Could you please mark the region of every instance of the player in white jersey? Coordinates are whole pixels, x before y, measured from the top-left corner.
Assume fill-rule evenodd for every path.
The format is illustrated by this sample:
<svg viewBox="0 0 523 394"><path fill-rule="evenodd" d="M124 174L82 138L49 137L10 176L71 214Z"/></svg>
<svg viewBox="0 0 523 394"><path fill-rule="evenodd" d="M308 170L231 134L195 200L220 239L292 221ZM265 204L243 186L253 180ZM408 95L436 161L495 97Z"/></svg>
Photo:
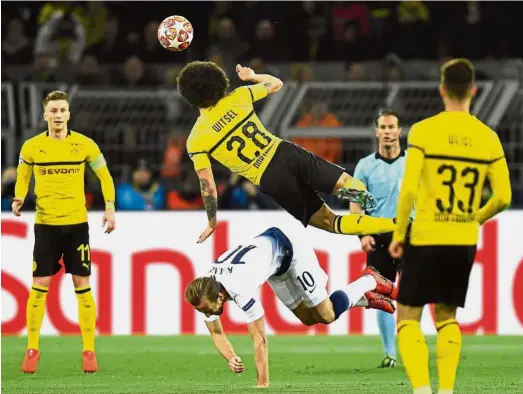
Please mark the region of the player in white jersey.
<svg viewBox="0 0 523 394"><path fill-rule="evenodd" d="M254 342L254 353L257 372L257 387L265 387L269 386L267 341L265 330L264 310L258 296L260 287L267 281L284 305L291 310L302 323L308 326L319 323L330 324L351 307L362 307L378 309L393 313L395 309L391 299L396 299L397 289L391 281L383 277L371 268L366 268L359 279L334 292L329 296L326 289L328 277L319 264L314 250L303 242L297 240L291 241L280 229L272 227L248 242L224 253L214 262L207 276L197 278L188 285L185 294L185 299L197 310L205 315L204 319L219 352L228 360L229 368L238 374L244 370L243 364L225 335L219 319L226 301L233 301L244 311L249 331Z"/></svg>

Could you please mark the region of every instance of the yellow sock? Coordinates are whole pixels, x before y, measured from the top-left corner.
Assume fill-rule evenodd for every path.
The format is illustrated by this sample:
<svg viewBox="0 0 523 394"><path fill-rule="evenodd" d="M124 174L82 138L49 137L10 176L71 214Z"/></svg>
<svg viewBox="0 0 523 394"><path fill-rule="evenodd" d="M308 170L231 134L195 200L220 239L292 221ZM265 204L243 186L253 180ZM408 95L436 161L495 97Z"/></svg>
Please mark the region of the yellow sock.
<svg viewBox="0 0 523 394"><path fill-rule="evenodd" d="M31 289L26 308L26 321L28 333L28 342L27 349L39 349L40 331L45 312L45 305L48 289L47 287L41 286L33 285Z"/></svg>
<svg viewBox="0 0 523 394"><path fill-rule="evenodd" d="M441 393L452 393L454 387L457 369L458 366L462 343L462 338L459 326L455 319L450 319L435 324L438 332L436 348L438 373L439 379L439 389Z"/></svg>
<svg viewBox="0 0 523 394"><path fill-rule="evenodd" d="M351 177L343 186L344 188L351 189L359 190L363 191L367 191L367 189L364 183L357 179L353 177Z"/></svg>
<svg viewBox="0 0 523 394"><path fill-rule="evenodd" d="M83 345L83 351L94 351L96 323L96 305L91 290L90 286L85 286L83 287L75 288L78 304L78 313L79 323L81 330Z"/></svg>
<svg viewBox="0 0 523 394"><path fill-rule="evenodd" d="M428 364L429 354L427 345L424 337L421 331L419 322L414 320L405 320L398 323L398 343L401 356L405 369L411 383L414 393L431 393L430 387L429 370Z"/></svg>
<svg viewBox="0 0 523 394"><path fill-rule="evenodd" d="M393 219L377 217L372 217L367 215L357 214L347 214L349 215L336 216L334 220L334 229L335 233L353 235L363 235L393 232L396 228L396 224L394 224Z"/></svg>

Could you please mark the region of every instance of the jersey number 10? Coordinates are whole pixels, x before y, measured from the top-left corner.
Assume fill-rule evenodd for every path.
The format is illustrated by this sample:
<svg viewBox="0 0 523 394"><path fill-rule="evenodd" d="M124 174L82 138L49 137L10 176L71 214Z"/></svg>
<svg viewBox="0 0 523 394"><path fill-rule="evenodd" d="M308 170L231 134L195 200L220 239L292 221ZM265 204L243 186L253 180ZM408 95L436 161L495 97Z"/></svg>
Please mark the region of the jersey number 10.
<svg viewBox="0 0 523 394"><path fill-rule="evenodd" d="M442 185L449 187L449 197L448 199L449 205L445 206L443 201L439 197L436 201L436 205L439 211L443 213L452 213L456 202L455 184L458 176L458 171L455 166L445 164L438 167L438 174L448 174L448 180L442 181ZM465 167L459 174L462 179L468 178L469 181L463 185L470 190L468 201L468 205L467 208L462 200L457 200L457 206L460 211L471 214L473 210L476 188L479 181L479 172L477 168L469 167Z"/></svg>
<svg viewBox="0 0 523 394"><path fill-rule="evenodd" d="M254 145L262 150L266 148L270 144L272 140L269 136L260 131L255 123L251 121L247 121L242 128L243 135L254 143ZM227 142L226 146L229 151L232 151L236 142L238 144L237 153L239 159L247 164L251 164L255 159L255 158L250 158L244 155L242 151L246 146L246 140L238 136L233 136ZM255 154L257 158L260 154L260 151L256 149ZM265 142L260 141L256 137L259 135Z"/></svg>

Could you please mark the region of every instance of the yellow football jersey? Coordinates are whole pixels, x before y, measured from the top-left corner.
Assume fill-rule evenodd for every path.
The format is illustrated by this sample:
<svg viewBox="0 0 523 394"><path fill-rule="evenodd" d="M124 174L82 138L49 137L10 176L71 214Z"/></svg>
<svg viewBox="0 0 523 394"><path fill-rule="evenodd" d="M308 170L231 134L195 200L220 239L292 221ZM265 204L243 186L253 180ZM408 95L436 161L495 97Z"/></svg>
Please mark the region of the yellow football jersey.
<svg viewBox="0 0 523 394"><path fill-rule="evenodd" d="M46 131L26 141L21 148L18 172L30 174L31 168L35 179L36 209L36 224L67 225L87 222L87 213L84 186L85 163L89 163L95 169L103 167L106 163L97 144L92 139L70 130L67 137L62 140L56 140L48 137L48 132Z"/></svg>
<svg viewBox="0 0 523 394"><path fill-rule="evenodd" d="M487 174L494 187L497 179L508 179L508 168L501 143L497 134L475 117L465 112L443 112L435 116L417 123L411 128L408 138L409 152L406 164L405 174L398 204L398 231L395 235L395 240L403 240L409 209L404 202L415 197L416 209L416 217L412 226L410 241L413 245L475 245L478 240L479 224L476 215L480 207L482 191Z"/></svg>
<svg viewBox="0 0 523 394"><path fill-rule="evenodd" d="M268 164L272 158L281 139L266 130L253 109L254 102L267 96L266 87L261 83L256 85L246 86L238 88L222 99L213 107L203 110L196 122L187 140L187 150L196 170L212 167L208 156L212 157L232 171L246 178L258 186L260 179Z"/></svg>

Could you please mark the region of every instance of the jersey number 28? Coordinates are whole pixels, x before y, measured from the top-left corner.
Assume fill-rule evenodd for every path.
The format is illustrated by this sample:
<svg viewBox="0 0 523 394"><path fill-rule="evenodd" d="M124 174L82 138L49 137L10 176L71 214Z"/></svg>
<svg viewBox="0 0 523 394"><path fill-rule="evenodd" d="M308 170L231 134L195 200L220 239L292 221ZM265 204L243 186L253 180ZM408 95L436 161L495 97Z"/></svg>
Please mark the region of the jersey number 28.
<svg viewBox="0 0 523 394"><path fill-rule="evenodd" d="M258 129L257 125L251 121L247 121L242 128L242 133L248 140L252 141L257 148L264 149L271 143L272 139L264 133ZM243 154L243 150L246 146L246 140L239 136L232 136L228 141L226 145L227 149L231 152L234 148L234 144L238 144L237 150L238 158L247 164L251 163L256 159L247 157ZM256 149L255 154L256 158L260 155L260 151ZM260 141L256 136L260 136L264 141Z"/></svg>

